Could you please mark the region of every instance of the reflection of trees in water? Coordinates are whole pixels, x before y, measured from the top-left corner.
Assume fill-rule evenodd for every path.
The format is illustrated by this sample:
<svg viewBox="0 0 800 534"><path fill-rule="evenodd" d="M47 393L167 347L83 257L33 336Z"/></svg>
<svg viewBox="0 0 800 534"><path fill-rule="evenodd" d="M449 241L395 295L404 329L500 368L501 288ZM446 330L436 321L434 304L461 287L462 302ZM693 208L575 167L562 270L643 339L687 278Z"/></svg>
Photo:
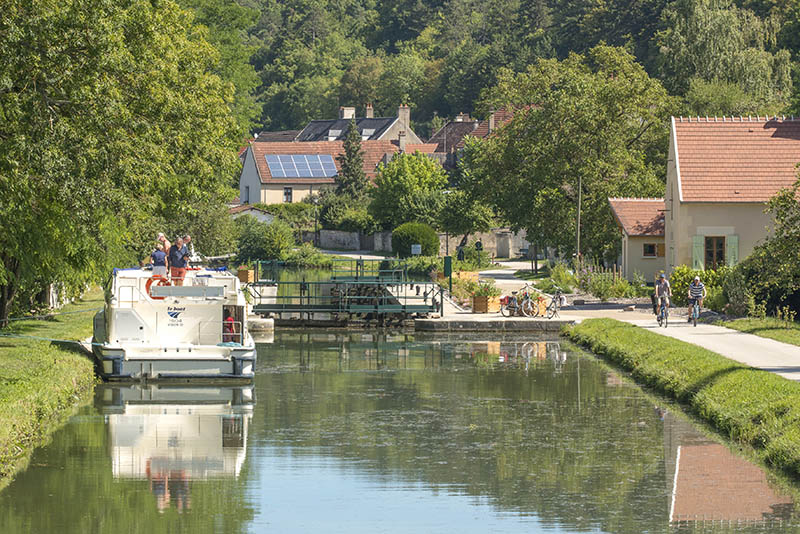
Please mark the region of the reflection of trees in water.
<svg viewBox="0 0 800 534"><path fill-rule="evenodd" d="M662 427L650 404L636 389L608 386L606 368L555 343L521 340L498 342L459 340L444 342L418 341L413 335L390 337L352 333L342 335L307 332L277 335L275 349L260 357L260 365L285 371L258 375L257 386L266 418L254 422L253 431L279 445L313 447L344 459L355 459L371 470L487 498L496 506L561 524L571 529L600 528L611 531L646 531L654 524L668 524L668 494L665 485ZM309 373L292 372L298 365Z"/></svg>

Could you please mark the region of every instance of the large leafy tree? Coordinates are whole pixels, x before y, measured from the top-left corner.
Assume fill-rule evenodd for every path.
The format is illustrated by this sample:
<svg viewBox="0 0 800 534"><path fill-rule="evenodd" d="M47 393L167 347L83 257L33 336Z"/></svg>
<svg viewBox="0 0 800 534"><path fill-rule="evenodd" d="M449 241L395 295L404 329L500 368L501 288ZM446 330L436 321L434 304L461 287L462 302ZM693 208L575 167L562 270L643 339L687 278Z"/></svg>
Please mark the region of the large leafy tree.
<svg viewBox="0 0 800 534"><path fill-rule="evenodd" d="M370 212L378 224L387 229L393 229L405 222L421 222L438 227L437 219L443 200L443 191L447 183L446 175L440 164L427 156L419 153L411 154L402 153L397 155L386 165L381 166L375 181L376 187L373 191Z"/></svg>
<svg viewBox="0 0 800 534"><path fill-rule="evenodd" d="M33 293L47 283L58 282L76 288L103 275L111 264L136 261L158 230L191 231L190 221L199 217L201 207L228 198L227 182L236 169L237 128L231 117L232 87L213 74L219 56L193 24L192 15L169 1L154 3L136 0L66 0L56 4L42 0L9 0L0 14L0 198L0 322L6 319L20 293Z"/></svg>
<svg viewBox="0 0 800 534"><path fill-rule="evenodd" d="M472 169L471 184L461 184L480 192L516 229L525 228L530 242L559 247L563 251L575 252L576 221L579 186L582 194L581 252L599 256L614 254L618 237L607 203L609 196L662 196L667 128L671 101L658 81L651 79L630 54L619 48L598 45L584 56L572 54L564 60L540 60L522 74L504 73L498 85L490 94L487 104L513 109L516 113L512 121L482 144L468 147L467 154Z"/></svg>

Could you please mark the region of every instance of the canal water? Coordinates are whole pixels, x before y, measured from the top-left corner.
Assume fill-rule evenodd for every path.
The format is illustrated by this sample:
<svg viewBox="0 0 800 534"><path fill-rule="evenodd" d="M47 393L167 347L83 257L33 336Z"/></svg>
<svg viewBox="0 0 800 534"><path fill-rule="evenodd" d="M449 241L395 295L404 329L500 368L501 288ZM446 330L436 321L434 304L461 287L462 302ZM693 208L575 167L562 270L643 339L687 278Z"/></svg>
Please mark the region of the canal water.
<svg viewBox="0 0 800 534"><path fill-rule="evenodd" d="M512 532L796 532L795 488L775 481L771 475L704 435L594 357L567 343L524 338L425 337L421 335L279 331L273 343L259 345L259 370L253 387L98 386L94 402L80 410L46 445L34 452L29 466L0 496L1 533L231 532L463 533Z"/></svg>

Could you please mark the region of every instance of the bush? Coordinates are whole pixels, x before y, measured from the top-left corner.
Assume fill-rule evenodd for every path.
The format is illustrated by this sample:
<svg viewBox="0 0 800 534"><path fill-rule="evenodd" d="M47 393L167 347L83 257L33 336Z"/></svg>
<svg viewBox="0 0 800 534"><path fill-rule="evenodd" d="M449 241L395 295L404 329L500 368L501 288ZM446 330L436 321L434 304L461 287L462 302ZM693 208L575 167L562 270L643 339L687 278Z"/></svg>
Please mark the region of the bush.
<svg viewBox="0 0 800 534"><path fill-rule="evenodd" d="M678 305L688 305L687 297L689 285L695 276L699 276L706 287L710 294L712 288L721 288L725 278L730 271L728 267L722 267L717 270L694 270L685 265L682 265L675 268L669 279L673 297L673 302Z"/></svg>
<svg viewBox="0 0 800 534"><path fill-rule="evenodd" d="M418 278L427 278L434 274L443 270L443 260L437 256L415 256L406 259L402 262L387 260L381 263L380 270L387 270L395 268L406 268L409 275Z"/></svg>
<svg viewBox="0 0 800 534"><path fill-rule="evenodd" d="M285 253L289 251L295 244L292 228L277 219L270 224L263 223L252 218L252 221L248 221L244 226L238 242L237 259L238 263L248 263L253 261L282 259Z"/></svg>
<svg viewBox="0 0 800 534"><path fill-rule="evenodd" d="M438 256L439 248L439 240L436 231L429 225L422 223L406 223L397 227L392 234L392 246L393 252L402 258L411 257L411 244L420 244L422 248L422 256Z"/></svg>
<svg viewBox="0 0 800 534"><path fill-rule="evenodd" d="M578 285L578 281L574 274L570 271L564 262L557 262L551 270L551 277L554 283L560 287L564 293L572 293L572 288Z"/></svg>
<svg viewBox="0 0 800 534"><path fill-rule="evenodd" d="M614 285L613 277L610 275L606 275L598 273L593 273L590 277L588 285L588 291L594 296L598 298L602 301L606 301L614 295L612 293Z"/></svg>
<svg viewBox="0 0 800 534"><path fill-rule="evenodd" d="M479 282L473 291L472 296L480 296L495 297L501 295L501 291L495 284L495 280L486 280L484 281L479 281Z"/></svg>
<svg viewBox="0 0 800 534"><path fill-rule="evenodd" d="M313 230L316 207L312 204L301 202L295 203L263 204L257 204L254 206L264 209L273 215L279 220L287 224L296 231L305 230Z"/></svg>
<svg viewBox="0 0 800 534"><path fill-rule="evenodd" d="M330 269L333 264L333 260L331 256L323 253L309 243L304 243L299 247L284 253L283 258L287 265L292 267Z"/></svg>
<svg viewBox="0 0 800 534"><path fill-rule="evenodd" d="M741 268L737 266L730 270L723 283L723 292L727 305L724 309L726 314L734 316L743 316L747 313L748 299L748 290L747 283Z"/></svg>
<svg viewBox="0 0 800 534"><path fill-rule="evenodd" d="M460 269L470 271L484 269L491 266L491 259L489 253L483 250L477 250L473 242L473 244L463 248L464 256L463 262L460 262L462 269Z"/></svg>
<svg viewBox="0 0 800 534"><path fill-rule="evenodd" d="M721 313L725 312L727 301L725 297L723 289L720 287L715 286L707 289L707 296L704 300L704 305L708 308L716 312Z"/></svg>

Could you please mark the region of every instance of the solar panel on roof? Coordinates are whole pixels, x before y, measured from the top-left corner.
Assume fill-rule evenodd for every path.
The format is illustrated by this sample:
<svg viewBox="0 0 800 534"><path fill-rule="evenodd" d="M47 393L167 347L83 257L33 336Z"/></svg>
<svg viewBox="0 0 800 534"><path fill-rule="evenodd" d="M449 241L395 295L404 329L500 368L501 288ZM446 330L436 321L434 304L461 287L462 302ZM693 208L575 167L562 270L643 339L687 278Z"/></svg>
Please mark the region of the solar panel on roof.
<svg viewBox="0 0 800 534"><path fill-rule="evenodd" d="M265 155L272 177L281 178L287 177L292 178L312 178L332 177L338 175L333 157L329 154L315 155L292 154L290 155Z"/></svg>

